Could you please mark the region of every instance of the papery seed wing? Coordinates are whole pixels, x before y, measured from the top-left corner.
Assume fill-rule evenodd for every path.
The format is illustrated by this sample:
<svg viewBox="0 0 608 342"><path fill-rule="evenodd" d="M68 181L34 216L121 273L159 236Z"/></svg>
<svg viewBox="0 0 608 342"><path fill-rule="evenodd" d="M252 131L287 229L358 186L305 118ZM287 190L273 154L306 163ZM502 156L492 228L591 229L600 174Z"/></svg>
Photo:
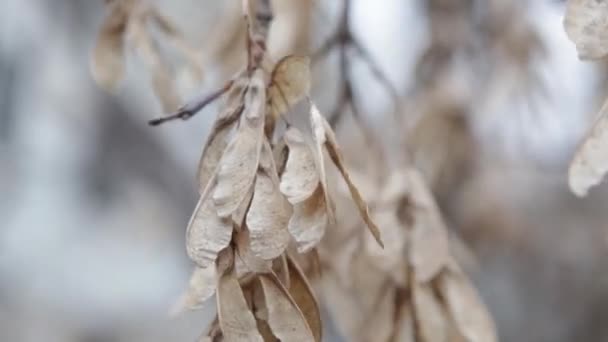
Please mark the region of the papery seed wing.
<svg viewBox="0 0 608 342"><path fill-rule="evenodd" d="M303 314L286 289L284 288L276 277L269 275L261 275L259 278L264 295L265 302L268 313L268 323L274 335L282 341L306 342L315 341L314 336Z"/></svg>
<svg viewBox="0 0 608 342"><path fill-rule="evenodd" d="M574 156L569 168L569 185L572 192L581 197L586 195L590 188L600 183L608 170L608 98L603 105L598 118L592 128Z"/></svg>
<svg viewBox="0 0 608 342"><path fill-rule="evenodd" d="M397 309L396 306L396 287L390 286L382 293L373 310L366 321L366 324L360 327L361 335L364 336L363 341L388 341L393 333L395 327L394 316Z"/></svg>
<svg viewBox="0 0 608 342"><path fill-rule="evenodd" d="M257 171L263 139L264 105L263 101L265 94L262 80L262 86L252 81L245 97L244 117L241 122L236 135L226 149L220 161L217 178L219 182L212 196L220 217L226 217L232 214L239 206L247 194L247 190L253 182Z"/></svg>
<svg viewBox="0 0 608 342"><path fill-rule="evenodd" d="M251 251L249 233L248 229L244 229L236 234L235 238L237 253L235 257L235 264L237 271L237 275L240 276L249 273L263 273L271 271L272 262L267 260L262 259L257 256Z"/></svg>
<svg viewBox="0 0 608 342"><path fill-rule="evenodd" d="M294 301L302 312L315 338L315 342L320 342L322 339L322 324L318 302L308 281L304 273L300 268L295 261L288 257L287 259L290 276L290 285L288 290Z"/></svg>
<svg viewBox="0 0 608 342"><path fill-rule="evenodd" d="M218 276L215 264L213 264L206 268L196 267L190 279L188 290L184 293L176 303L171 310L171 314L174 315L178 314L186 310L191 310L200 309L203 305L203 303L213 296L217 287Z"/></svg>
<svg viewBox="0 0 608 342"><path fill-rule="evenodd" d="M568 0L564 22L564 27L569 38L575 43L580 59L597 59L605 57L608 53L608 2L595 0Z"/></svg>
<svg viewBox="0 0 608 342"><path fill-rule="evenodd" d="M409 174L411 197L416 207L414 215L414 222L411 237L410 261L416 272L416 280L423 282L427 282L434 278L438 273L450 263L451 257L449 252L447 230L439 210L430 191L426 185L422 176L415 170L410 170Z"/></svg>
<svg viewBox="0 0 608 342"><path fill-rule="evenodd" d="M395 333L394 337L389 342L416 342L414 320L412 313L412 309L408 303L403 303L399 309L398 315L395 324Z"/></svg>
<svg viewBox="0 0 608 342"><path fill-rule="evenodd" d="M473 286L464 274L460 271L454 271L450 269L441 274L439 280L439 287L448 310L453 318L460 333L470 342L492 342L497 340L494 322L488 312Z"/></svg>
<svg viewBox="0 0 608 342"><path fill-rule="evenodd" d="M448 341L449 331L449 322L438 298L436 297L430 284L421 284L413 281L413 289L412 287L414 310L417 312L415 316L419 334L423 341Z"/></svg>
<svg viewBox="0 0 608 342"><path fill-rule="evenodd" d="M327 208L323 191L322 186L318 183L316 190L309 198L302 202L294 205L293 210L293 214L289 220L288 227L289 232L295 240L297 245L297 249L299 253L305 253L309 251L313 248L318 245L325 233L328 222Z"/></svg>
<svg viewBox="0 0 608 342"><path fill-rule="evenodd" d="M319 111L314 103L311 103L310 114L310 121L314 146L314 150L315 162L319 176L320 183L321 183L326 205L329 222L331 224L335 224L335 217L331 203L328 190L325 163L324 147L326 142L326 120Z"/></svg>
<svg viewBox="0 0 608 342"><path fill-rule="evenodd" d="M279 190L279 186L270 149L265 146L262 153L262 158L255 182L253 199L246 217L246 223L250 233L251 249L255 255L267 260L276 258L284 252L289 242L289 234L287 227L291 213L291 208Z"/></svg>
<svg viewBox="0 0 608 342"><path fill-rule="evenodd" d="M282 174L280 187L281 191L287 198L290 203L295 204L303 201L310 197L316 189L320 180L318 171L315 162L315 157L311 149L298 129L291 127L285 134L286 145L290 148L284 173Z"/></svg>
<svg viewBox="0 0 608 342"><path fill-rule="evenodd" d="M199 163L197 177L199 184L199 191L203 191L207 185L212 175L215 171L228 144L227 139L233 126L239 118L243 108L243 97L246 86L237 80L228 92L226 99L226 105L221 110L207 137Z"/></svg>
<svg viewBox="0 0 608 342"><path fill-rule="evenodd" d="M232 235L233 225L230 218L222 218L218 216L212 201L206 196L201 196L188 225L186 237L186 242L187 252L190 258L201 268L206 268L213 264L221 250L229 245Z"/></svg>
<svg viewBox="0 0 608 342"><path fill-rule="evenodd" d="M309 93L311 80L310 71L310 61L308 57L304 56L297 56L291 55L285 57L278 62L273 71L271 77L271 82L268 89L268 95L269 105L275 117L286 112L296 103L302 99Z"/></svg>
<svg viewBox="0 0 608 342"><path fill-rule="evenodd" d="M323 122L323 125L325 129L326 141L325 145L332 161L338 169L349 189L352 198L355 203L364 222L380 246L384 246L383 245L379 229L371 218L368 206L362 197L358 189L352 181L349 174L344 165L343 157L334 133L329 124L323 117L319 115Z"/></svg>
<svg viewBox="0 0 608 342"><path fill-rule="evenodd" d="M217 290L217 302L219 322L223 335L226 341L236 341L249 342L253 341L260 342L264 341L258 330L255 318L250 310L238 280L235 275L234 271L228 271L220 277Z"/></svg>
<svg viewBox="0 0 608 342"><path fill-rule="evenodd" d="M126 8L120 4L116 3L109 5L109 11L106 15L99 31L93 52L91 58L91 69L94 80L101 86L107 89L114 89L123 78L125 65L124 36L127 24L129 14Z"/></svg>

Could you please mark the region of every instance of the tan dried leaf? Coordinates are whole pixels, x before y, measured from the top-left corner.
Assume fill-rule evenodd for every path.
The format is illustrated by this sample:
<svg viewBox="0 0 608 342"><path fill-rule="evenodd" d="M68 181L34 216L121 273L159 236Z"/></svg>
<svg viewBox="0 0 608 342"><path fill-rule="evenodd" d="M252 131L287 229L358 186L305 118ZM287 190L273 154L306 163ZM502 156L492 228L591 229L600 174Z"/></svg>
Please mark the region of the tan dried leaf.
<svg viewBox="0 0 608 342"><path fill-rule="evenodd" d="M219 163L217 178L217 186L212 196L220 217L228 217L237 209L247 194L246 190L252 185L257 171L263 139L264 105L265 92L262 78L261 87L257 78L252 78L245 97L244 117L240 122L240 126L234 138L227 148Z"/></svg>
<svg viewBox="0 0 608 342"><path fill-rule="evenodd" d="M313 248L318 245L325 233L328 223L327 206L325 202L325 198L322 187L319 183L316 189L312 195L304 201L293 206L293 213L289 221L288 228L289 232L294 238L297 245L297 249L299 253L305 253L309 251Z"/></svg>
<svg viewBox="0 0 608 342"><path fill-rule="evenodd" d="M285 250L289 242L289 234L287 227L291 213L291 208L279 190L278 177L276 174L272 153L268 145L264 146L260 163L260 167L257 173L254 189L254 193L252 201L246 217L246 224L250 233L251 249L254 254L259 257L266 260L274 259L282 254Z"/></svg>
<svg viewBox="0 0 608 342"><path fill-rule="evenodd" d="M249 342L253 341L264 342L264 341L258 330L255 318L253 314L250 310L238 280L233 270L222 275L219 280L217 291L217 302L219 322L225 341L238 341Z"/></svg>
<svg viewBox="0 0 608 342"><path fill-rule="evenodd" d="M289 257L287 259L290 276L290 285L288 290L296 304L302 312L315 338L315 342L320 342L322 339L322 323L318 303L311 286L304 273L296 262Z"/></svg>
<svg viewBox="0 0 608 342"><path fill-rule="evenodd" d="M324 127L326 139L325 145L332 161L338 169L349 189L351 196L355 203L364 222L380 246L384 247L379 229L370 217L368 205L367 204L362 197L358 189L352 181L349 174L344 165L342 154L334 133L329 124L320 114L317 110L311 110L311 112L317 112L317 116L322 122ZM313 105L312 108L316 108Z"/></svg>
<svg viewBox="0 0 608 342"><path fill-rule="evenodd" d="M569 185L572 192L578 196L586 196L590 188L600 183L608 170L608 98L600 110L599 116L588 135L582 143L576 153L569 167Z"/></svg>
<svg viewBox="0 0 608 342"><path fill-rule="evenodd" d="M449 322L438 299L435 295L433 289L427 284L420 284L416 282L412 282L412 290L414 309L417 312L415 316L419 334L423 341L448 341L448 337L450 333L450 329Z"/></svg>
<svg viewBox="0 0 608 342"><path fill-rule="evenodd" d="M564 22L564 27L569 38L575 43L578 53L580 59L599 59L608 55L608 2L597 0L568 0Z"/></svg>
<svg viewBox="0 0 608 342"><path fill-rule="evenodd" d="M287 112L289 108L302 99L307 95L310 89L311 78L310 73L310 59L305 56L299 56L291 55L283 58L278 62L273 71L271 77L271 82L268 88L268 101L274 117Z"/></svg>
<svg viewBox="0 0 608 342"><path fill-rule="evenodd" d="M304 316L291 296L276 277L269 275L261 275L259 278L262 289L264 293L265 304L268 311L268 323L274 335L282 341L298 341L307 342L314 341L314 336Z"/></svg>
<svg viewBox="0 0 608 342"><path fill-rule="evenodd" d="M447 270L440 275L438 284L447 307L461 335L465 337L467 342L492 342L497 340L494 322L488 312L473 286L463 273L451 270Z"/></svg>
<svg viewBox="0 0 608 342"><path fill-rule="evenodd" d="M94 79L98 84L106 89L114 89L124 76L125 63L124 36L126 29L129 16L129 8L117 2L109 4L109 11L106 15L99 31L95 45L92 54L90 64L92 74Z"/></svg>
<svg viewBox="0 0 608 342"><path fill-rule="evenodd" d="M211 200L204 196L201 196L188 225L186 236L186 242L187 252L190 258L202 268L209 267L217 258L219 252L229 245L232 235L233 226L230 218L222 218L218 216Z"/></svg>
<svg viewBox="0 0 608 342"><path fill-rule="evenodd" d="M217 288L218 276L215 264L213 264L206 268L196 267L190 279L188 290L178 300L170 311L171 315L176 315L188 310L200 309L205 301L212 297Z"/></svg>
<svg viewBox="0 0 608 342"><path fill-rule="evenodd" d="M362 336L359 340L372 342L379 341L388 341L390 338L395 328L394 316L397 309L395 306L396 300L396 288L390 285L381 295L374 308L373 312L368 317L368 319L365 324L360 327L361 334L358 336Z"/></svg>
<svg viewBox="0 0 608 342"><path fill-rule="evenodd" d="M449 265L451 258L449 251L447 231L443 219L430 191L426 185L421 174L413 169L408 172L410 184L410 195L415 207L414 212L414 221L411 236L411 248L409 253L409 257L411 264L416 272L416 279L421 282L428 282L440 273L440 271Z"/></svg>
<svg viewBox="0 0 608 342"><path fill-rule="evenodd" d="M320 180L318 172L315 163L315 158L313 152L298 129L293 127L288 129L284 136L286 143L289 148L289 153L284 173L282 174L280 188L282 193L286 196L290 203L294 204L299 203L309 198L315 191Z"/></svg>

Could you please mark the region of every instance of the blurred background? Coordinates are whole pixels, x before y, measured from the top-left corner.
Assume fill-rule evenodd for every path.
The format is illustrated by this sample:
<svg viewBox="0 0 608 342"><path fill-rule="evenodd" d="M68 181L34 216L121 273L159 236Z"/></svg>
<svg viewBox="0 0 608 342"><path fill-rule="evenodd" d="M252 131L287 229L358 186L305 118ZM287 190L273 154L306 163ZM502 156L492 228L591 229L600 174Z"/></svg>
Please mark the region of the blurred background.
<svg viewBox="0 0 608 342"><path fill-rule="evenodd" d="M608 328L602 319L608 312L608 234L607 187L599 186L585 200L574 197L567 189L567 167L577 144L589 127L607 91L606 65L580 62L562 27L564 2L552 0L385 0L377 1L351 0L350 29L399 94L398 112L384 84L376 79L361 56L348 52L357 101L373 134L384 144L389 159L409 158L423 170L437 197L449 225L470 252L468 270L493 315L502 341L608 341ZM204 329L215 307L169 319L168 309L186 287L192 267L184 248L185 228L197 197L195 174L201 148L217 108L214 104L189 121L149 127L146 121L163 114L140 59L128 53L126 77L115 93L106 92L94 83L88 63L105 12L103 1L53 0L5 0L0 3L0 341L194 341ZM153 4L181 30L189 43L200 51L203 79L198 83L176 66L175 85L182 98L214 89L238 70L244 61L240 1L153 0ZM288 53L312 54L336 31L341 12L342 1L277 0L269 48L276 59ZM333 113L338 92L338 56L334 51L314 63L313 96L324 113ZM339 131L346 153L362 138L346 113Z"/></svg>

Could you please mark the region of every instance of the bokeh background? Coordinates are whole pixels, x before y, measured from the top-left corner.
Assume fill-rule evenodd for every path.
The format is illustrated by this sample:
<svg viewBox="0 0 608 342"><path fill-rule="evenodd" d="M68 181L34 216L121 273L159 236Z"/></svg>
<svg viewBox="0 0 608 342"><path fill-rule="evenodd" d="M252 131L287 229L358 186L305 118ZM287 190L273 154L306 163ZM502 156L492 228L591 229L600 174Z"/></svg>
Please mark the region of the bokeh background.
<svg viewBox="0 0 608 342"><path fill-rule="evenodd" d="M566 178L568 163L608 91L605 65L580 62L562 27L564 2L549 0L518 1L353 0L352 30L402 96L400 113L414 129L391 127L392 103L384 88L360 61L352 65L360 103L370 127L379 137L409 135L416 142L413 154L441 160L430 179L449 224L469 254L467 268L497 323L501 341L607 341L608 328L602 317L608 314L608 235L607 186L594 189L588 198L578 199L569 193ZM192 268L184 249L185 226L196 203L195 171L201 148L217 107L210 106L192 120L151 128L145 121L163 114L150 86L146 71L136 57L129 56L126 78L115 93L107 93L94 83L89 68L89 57L104 13L103 1L53 0L3 0L0 4L0 341L193 341L206 326L214 307L169 319L168 310L186 286ZM212 89L237 70L242 60L240 1L155 0L156 6L180 28L192 44L201 49L205 76L201 85L178 73L178 89L183 98ZM341 1L275 0L276 18L271 34L270 49L276 59L290 52L311 53L330 36L338 21ZM451 62L448 73L437 73L428 51L433 25L427 5L434 2L465 6L476 7L472 21L504 23L498 29L476 24L470 36L474 53ZM433 81L463 91L464 115L432 116L422 124L414 119L421 110L421 84L429 64ZM336 56L315 65L313 95L324 112L332 112L336 96ZM525 72L518 69L517 51L532 34L539 39L525 56ZM357 129L340 132L346 142L357 139ZM488 3L500 8L495 17L485 18ZM392 145L389 151L400 154L404 146ZM536 83L521 75L535 75Z"/></svg>

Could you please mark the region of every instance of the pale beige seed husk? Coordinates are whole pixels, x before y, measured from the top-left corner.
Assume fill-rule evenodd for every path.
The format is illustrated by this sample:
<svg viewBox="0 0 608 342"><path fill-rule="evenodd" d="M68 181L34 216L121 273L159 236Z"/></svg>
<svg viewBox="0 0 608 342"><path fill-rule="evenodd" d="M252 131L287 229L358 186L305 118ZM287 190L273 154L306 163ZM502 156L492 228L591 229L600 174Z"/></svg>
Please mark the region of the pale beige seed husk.
<svg viewBox="0 0 608 342"><path fill-rule="evenodd" d="M395 323L395 333L394 338L391 339L390 342L416 342L414 320L411 307L406 303L399 308L399 312L398 317Z"/></svg>
<svg viewBox="0 0 608 342"><path fill-rule="evenodd" d="M282 341L307 342L314 341L314 336L303 314L289 294L276 277L269 275L261 275L259 278L262 289L264 293L265 304L268 311L268 323L274 335Z"/></svg>
<svg viewBox="0 0 608 342"><path fill-rule="evenodd" d="M231 240L233 228L232 221L228 218L222 218L218 216L212 201L205 196L201 196L188 225L186 236L186 242L187 252L190 258L201 268L206 268L213 264L221 250L228 246Z"/></svg>
<svg viewBox="0 0 608 342"><path fill-rule="evenodd" d="M258 331L255 317L248 307L247 302L238 280L233 271L228 271L220 277L217 290L217 301L219 322L225 341L248 342L254 341L257 342L265 342Z"/></svg>
<svg viewBox="0 0 608 342"><path fill-rule="evenodd" d="M304 273L296 262L289 257L287 259L290 278L290 283L288 290L293 299L305 317L308 324L315 338L315 342L320 342L322 339L322 323L318 303L311 286Z"/></svg>
<svg viewBox="0 0 608 342"><path fill-rule="evenodd" d="M564 27L568 36L575 44L580 59L599 59L608 55L608 2L595 0L568 0L564 20Z"/></svg>
<svg viewBox="0 0 608 342"><path fill-rule="evenodd" d="M125 57L124 36L129 15L129 8L117 2L109 4L109 10L104 19L100 28L95 45L92 52L90 64L92 75L97 84L108 90L113 90L124 77L125 61Z"/></svg>
<svg viewBox="0 0 608 342"><path fill-rule="evenodd" d="M415 316L419 334L423 341L448 341L450 330L449 322L439 300L435 295L429 284L421 284L416 282L412 282L413 286L412 291L414 308L416 312Z"/></svg>
<svg viewBox="0 0 608 342"><path fill-rule="evenodd" d="M598 118L577 151L569 167L569 185L572 192L579 196L585 196L592 187L600 183L608 170L608 98L601 108Z"/></svg>
<svg viewBox="0 0 608 342"><path fill-rule="evenodd" d="M217 176L217 185L213 197L218 213L221 217L228 217L237 209L247 194L246 190L250 187L254 180L259 163L261 148L263 140L264 105L265 91L263 85L263 76L256 72L252 77L245 98L244 116L240 122L240 126L235 136L226 149L220 161Z"/></svg>
<svg viewBox="0 0 608 342"><path fill-rule="evenodd" d="M272 261L262 259L255 255L251 250L250 245L249 231L246 228L235 234L234 240L236 244L235 264L237 275L239 277L249 273L263 273L271 271Z"/></svg>
<svg viewBox="0 0 608 342"><path fill-rule="evenodd" d="M332 272L324 272L321 278L321 291L323 298L324 307L328 310L330 316L334 322L338 331L347 341L352 339L357 335L360 326L364 324L364 313L358 303L357 299L350 289L344 285L338 278L336 273Z"/></svg>
<svg viewBox="0 0 608 342"><path fill-rule="evenodd" d="M226 100L225 104L219 113L206 139L198 166L197 176L200 193L204 190L216 169L222 156L226 149L228 144L228 137L232 128L239 118L243 108L243 96L246 89L246 78L238 78L234 83L226 95Z"/></svg>
<svg viewBox="0 0 608 342"><path fill-rule="evenodd" d="M494 323L485 306L471 283L468 279L461 271L449 269L445 271L440 275L438 283L448 310L453 319L460 334L465 337L468 342L490 342L497 341L497 338Z"/></svg>
<svg viewBox="0 0 608 342"><path fill-rule="evenodd" d="M253 198L249 209L246 216L246 222L250 235L251 249L254 254L259 257L266 260L274 259L282 254L288 246L289 240L289 233L287 226L291 213L291 208L279 189L278 177L276 175L273 158L269 146L266 146L263 150L260 165L255 181Z"/></svg>
<svg viewBox="0 0 608 342"><path fill-rule="evenodd" d="M321 120L322 120L325 131L326 141L325 146L332 161L337 168L348 187L352 198L355 203L364 222L380 246L383 246L381 235L379 229L370 216L368 205L362 197L358 189L352 181L349 174L344 165L344 162L341 151L337 142L335 135L328 122L323 117L319 115Z"/></svg>
<svg viewBox="0 0 608 342"><path fill-rule="evenodd" d="M217 270L215 264L213 264L206 268L196 267L191 276L189 283L189 287L185 293L180 297L171 310L171 315L176 315L188 310L200 309L206 301L214 295L217 287L218 279Z"/></svg>
<svg viewBox="0 0 608 342"><path fill-rule="evenodd" d="M422 176L417 170L411 169L408 173L410 184L410 195L415 206L414 213L414 221L411 236L411 248L409 254L409 260L415 271L417 281L423 282L427 282L437 276L441 270L449 265L451 258L448 246L448 240L447 231L440 212Z"/></svg>
<svg viewBox="0 0 608 342"><path fill-rule="evenodd" d="M284 136L289 152L284 173L282 174L280 187L281 191L287 198L291 204L299 203L309 198L315 191L320 180L318 171L316 167L314 154L310 147L306 142L302 134L298 129L292 127L287 130Z"/></svg>
<svg viewBox="0 0 608 342"><path fill-rule="evenodd" d="M305 97L309 93L311 81L310 68L310 59L305 56L299 56L291 55L285 57L278 62L273 71L271 77L271 82L268 88L268 93L269 105L274 117L287 112L290 108Z"/></svg>
<svg viewBox="0 0 608 342"><path fill-rule="evenodd" d="M318 245L325 233L328 223L327 208L322 187L319 183L316 190L312 196L304 201L293 206L293 214L289 220L288 227L289 232L296 242L298 253L306 253Z"/></svg>
<svg viewBox="0 0 608 342"><path fill-rule="evenodd" d="M326 137L326 131L325 119L319 111L315 104L311 102L310 113L310 123L312 131L312 135L314 146L314 152L315 162L318 172L320 182L322 186L326 205L329 224L335 224L335 215L331 204L331 200L329 196L327 181L327 177L325 165L324 147L327 140Z"/></svg>
<svg viewBox="0 0 608 342"><path fill-rule="evenodd" d="M365 325L360 328L361 334L359 340L363 342L388 341L393 333L395 326L394 316L396 311L395 305L396 301L396 287L390 286L382 293L374 308L373 312L369 315Z"/></svg>

